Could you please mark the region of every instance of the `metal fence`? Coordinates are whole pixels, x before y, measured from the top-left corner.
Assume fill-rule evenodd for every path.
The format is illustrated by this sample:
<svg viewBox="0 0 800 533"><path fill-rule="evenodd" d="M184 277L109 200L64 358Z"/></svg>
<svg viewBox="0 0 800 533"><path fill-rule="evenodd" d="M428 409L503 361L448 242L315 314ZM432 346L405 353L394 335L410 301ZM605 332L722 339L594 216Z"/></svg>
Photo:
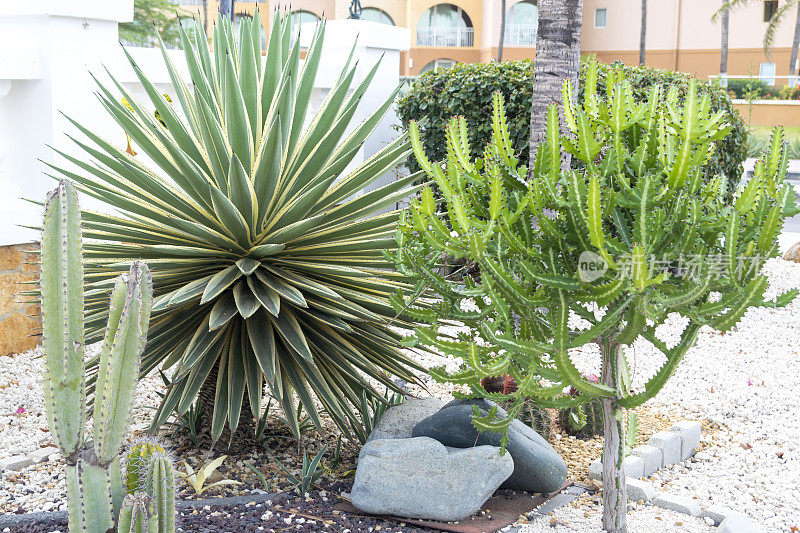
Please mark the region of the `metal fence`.
<svg viewBox="0 0 800 533"><path fill-rule="evenodd" d="M512 24L506 26L504 41L504 44L513 45L535 45L536 43L537 32L538 26L530 24Z"/></svg>
<svg viewBox="0 0 800 533"><path fill-rule="evenodd" d="M473 28L434 27L417 29L417 46L454 47L469 47L473 46Z"/></svg>

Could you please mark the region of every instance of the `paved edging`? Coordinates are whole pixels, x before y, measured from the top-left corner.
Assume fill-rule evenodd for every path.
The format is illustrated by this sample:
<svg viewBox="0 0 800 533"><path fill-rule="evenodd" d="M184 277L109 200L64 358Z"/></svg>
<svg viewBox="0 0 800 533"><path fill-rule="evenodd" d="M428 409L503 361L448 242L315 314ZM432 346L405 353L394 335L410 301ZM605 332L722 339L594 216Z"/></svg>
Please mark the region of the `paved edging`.
<svg viewBox="0 0 800 533"><path fill-rule="evenodd" d="M656 432L645 445L637 446L625 460L626 481L629 501L642 501L647 504L695 517L706 519L707 524L718 526L721 533L753 533L760 532L760 528L750 522L747 516L740 512L718 506L702 509L698 503L690 498L657 491L653 484L643 478L649 477L662 468L688 459L695 455L701 439L701 423L693 421L684 421L676 424L668 431ZM599 459L589 465L589 479L602 480L602 464Z"/></svg>
<svg viewBox="0 0 800 533"><path fill-rule="evenodd" d="M3 458L0 458L0 473L7 471L14 471L21 470L30 466L47 461L51 455L60 454L59 449L53 446L49 446L44 448L40 448L26 454L15 455Z"/></svg>

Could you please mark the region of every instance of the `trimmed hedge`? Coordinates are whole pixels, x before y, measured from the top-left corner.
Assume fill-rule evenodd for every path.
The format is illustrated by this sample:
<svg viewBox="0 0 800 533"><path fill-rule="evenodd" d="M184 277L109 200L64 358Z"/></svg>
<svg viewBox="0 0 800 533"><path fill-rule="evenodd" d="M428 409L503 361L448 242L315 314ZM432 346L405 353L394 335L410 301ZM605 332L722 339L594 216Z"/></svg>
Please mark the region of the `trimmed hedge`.
<svg viewBox="0 0 800 533"><path fill-rule="evenodd" d="M531 89L533 81L533 60L522 60L497 63L457 64L451 68L427 72L418 79L407 94L399 100L398 111L403 127L407 128L411 120L419 121L422 141L426 153L431 160L440 161L446 154L445 127L452 115L463 115L467 121L471 144L474 150L481 150L491 138L492 94L499 90L505 98L510 134L517 155L523 164L528 164L528 148ZM706 165L705 176L713 177L723 173L727 178L729 191L734 192L742 175L741 165L747 156L747 131L741 117L734 108L727 93L713 82L699 81L698 94L710 96L712 110L723 110L734 129L720 142ZM654 83L678 87L680 101L685 95L691 75L646 67L622 66L633 87L636 97L643 100ZM415 172L418 167L412 155L406 165ZM581 82L585 74L582 65ZM584 96L579 89L578 98Z"/></svg>

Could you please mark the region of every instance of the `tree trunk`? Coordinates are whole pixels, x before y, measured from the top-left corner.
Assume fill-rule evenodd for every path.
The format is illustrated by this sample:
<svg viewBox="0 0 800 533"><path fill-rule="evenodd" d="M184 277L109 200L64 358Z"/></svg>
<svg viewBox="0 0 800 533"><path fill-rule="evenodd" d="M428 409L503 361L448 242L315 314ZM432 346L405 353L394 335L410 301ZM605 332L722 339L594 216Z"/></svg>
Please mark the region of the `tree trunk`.
<svg viewBox="0 0 800 533"><path fill-rule="evenodd" d="M260 446L254 437L256 425L251 409L248 394L245 392L238 425L235 433L231 434L230 428L227 424L219 439L223 444L227 443L227 451L251 450ZM202 432L207 432L210 438L216 394L216 388L219 370L219 364L217 361L198 392L198 402L202 406L201 421ZM221 407L227 410L227 405Z"/></svg>
<svg viewBox="0 0 800 533"><path fill-rule="evenodd" d="M504 43L506 27L506 0L501 0L501 20L500 35L499 39L497 61L500 62L502 61Z"/></svg>
<svg viewBox="0 0 800 533"><path fill-rule="evenodd" d="M233 14L233 0L221 0L219 4L219 11L221 16L224 17L232 18Z"/></svg>
<svg viewBox="0 0 800 533"><path fill-rule="evenodd" d="M790 56L789 75L794 76L797 70L798 47L800 47L800 3L798 3L795 26L794 34L791 52ZM794 80L790 80L790 84L794 84Z"/></svg>
<svg viewBox="0 0 800 533"><path fill-rule="evenodd" d="M604 443L602 457L603 509L603 517L602 522L604 531L616 533L625 533L627 529L626 518L627 504L626 481L623 462L623 424L621 414L614 398L605 398L601 400L603 411ZM602 362L602 383L619 392L623 389L620 345L605 341L601 344Z"/></svg>
<svg viewBox="0 0 800 533"><path fill-rule="evenodd" d="M647 13L647 0L641 0L641 27L640 31L639 54L639 65L642 66L645 64L646 50L646 35Z"/></svg>
<svg viewBox="0 0 800 533"><path fill-rule="evenodd" d="M539 14L532 93L529 151L531 163L535 160L536 147L546 137L546 111L551 103L561 104L562 87L564 80L571 79L574 90L573 94L577 96L578 74L580 63L580 41L582 18L582 0L538 0ZM566 158L562 165L568 169L570 159Z"/></svg>
<svg viewBox="0 0 800 533"><path fill-rule="evenodd" d="M203 0L202 4L203 8L203 26L204 32L207 36L208 32L208 0Z"/></svg>
<svg viewBox="0 0 800 533"><path fill-rule="evenodd" d="M721 19L721 47L720 70L720 74L723 81L723 86L727 87L727 75L728 51L729 29L729 9L725 9L722 14ZM727 0L722 0L724 6L727 2Z"/></svg>

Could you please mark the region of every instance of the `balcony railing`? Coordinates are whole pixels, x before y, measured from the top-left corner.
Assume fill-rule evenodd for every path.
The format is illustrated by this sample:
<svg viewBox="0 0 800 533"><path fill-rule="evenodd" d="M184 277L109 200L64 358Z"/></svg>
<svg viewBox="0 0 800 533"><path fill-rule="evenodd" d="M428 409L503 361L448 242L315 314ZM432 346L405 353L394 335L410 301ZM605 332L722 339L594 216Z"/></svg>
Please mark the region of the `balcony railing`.
<svg viewBox="0 0 800 533"><path fill-rule="evenodd" d="M504 44L513 45L536 45L537 30L538 26L531 24L511 24L506 26L504 41Z"/></svg>
<svg viewBox="0 0 800 533"><path fill-rule="evenodd" d="M434 27L417 29L417 46L454 47L469 47L473 46L473 28Z"/></svg>
<svg viewBox="0 0 800 533"><path fill-rule="evenodd" d="M175 0L173 3L184 6L203 6L203 0ZM262 4L267 2L267 0L239 0L238 4L239 3L244 4L252 4L256 3L258 4Z"/></svg>

